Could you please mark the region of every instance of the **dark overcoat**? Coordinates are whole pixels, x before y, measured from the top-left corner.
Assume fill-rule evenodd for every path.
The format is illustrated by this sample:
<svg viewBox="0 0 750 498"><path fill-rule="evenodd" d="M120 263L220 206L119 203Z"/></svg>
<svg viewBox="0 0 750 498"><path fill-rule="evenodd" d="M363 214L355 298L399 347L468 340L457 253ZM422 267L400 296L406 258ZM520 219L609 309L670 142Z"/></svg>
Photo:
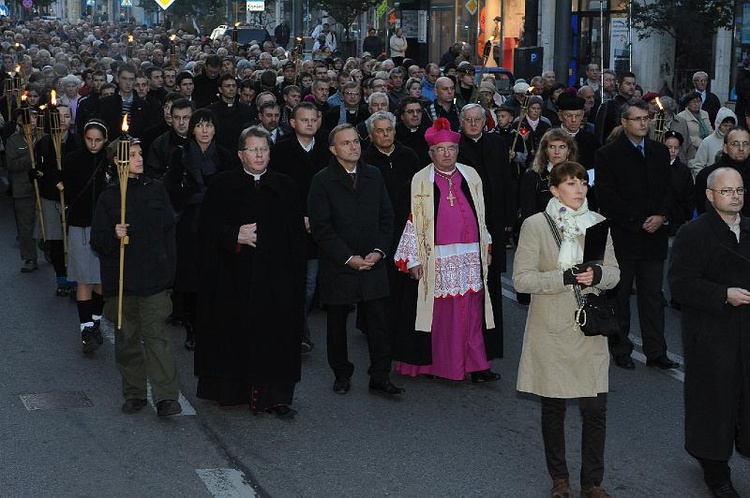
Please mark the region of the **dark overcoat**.
<svg viewBox="0 0 750 498"><path fill-rule="evenodd" d="M682 227L674 239L672 257L668 275L672 297L682 305L682 323L685 364L685 447L690 454L699 458L714 460L729 460L736 438L745 455L750 457L750 305L734 306L727 303L727 287L750 288L750 218L743 217L740 226L740 243L714 209L710 208L704 215Z"/></svg>
<svg viewBox="0 0 750 498"><path fill-rule="evenodd" d="M216 174L207 189L200 215L201 254L201 284L198 301L198 325L196 329L195 374L245 383L249 385L288 385L300 380L300 347L302 338L304 294L306 265L303 247L305 231L301 212L292 179L270 170L263 174L259 186L255 188L253 176L240 169ZM237 241L240 225L257 222L257 247L238 245Z"/></svg>
<svg viewBox="0 0 750 498"><path fill-rule="evenodd" d="M370 270L358 271L345 264L352 255L365 256L377 249L387 252L391 244L393 225L393 212L383 177L377 168L360 162L357 166L356 185L334 157L328 166L313 177L308 197L308 209L313 238L318 245L320 264L319 282L321 303L334 305L349 304L383 298L390 295L385 265L392 264L392 254L387 254Z"/></svg>
<svg viewBox="0 0 750 498"><path fill-rule="evenodd" d="M647 217L654 215L664 215L669 220L675 220L674 196L668 150L664 144L645 138L645 158L623 133L620 137L599 149L596 154L595 165L595 183L597 191L597 198L601 214L612 221L611 232L617 259L666 259L668 244L668 228L664 225L652 234L641 228Z"/></svg>

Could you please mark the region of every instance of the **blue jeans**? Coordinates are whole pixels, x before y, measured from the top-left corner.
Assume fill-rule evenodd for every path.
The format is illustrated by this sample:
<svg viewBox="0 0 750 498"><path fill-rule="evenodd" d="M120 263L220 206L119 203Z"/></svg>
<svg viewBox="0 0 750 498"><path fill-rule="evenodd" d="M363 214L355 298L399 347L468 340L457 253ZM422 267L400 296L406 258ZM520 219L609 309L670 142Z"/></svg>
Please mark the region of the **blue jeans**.
<svg viewBox="0 0 750 498"><path fill-rule="evenodd" d="M308 316L312 306L313 297L316 289L319 267L319 261L316 259L309 259L307 262L306 289L305 296L304 319L303 340L312 343L309 325L308 324Z"/></svg>

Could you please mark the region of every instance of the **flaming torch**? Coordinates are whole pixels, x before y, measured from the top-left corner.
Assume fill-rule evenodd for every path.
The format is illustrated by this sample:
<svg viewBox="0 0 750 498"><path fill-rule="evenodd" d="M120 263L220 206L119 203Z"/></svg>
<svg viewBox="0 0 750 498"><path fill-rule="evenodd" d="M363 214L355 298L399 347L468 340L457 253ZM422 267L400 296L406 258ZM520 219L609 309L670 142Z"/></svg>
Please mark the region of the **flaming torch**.
<svg viewBox="0 0 750 498"><path fill-rule="evenodd" d="M527 114L529 100L533 94L534 88L533 86L530 86L523 96L520 103L521 107L521 112L520 112L518 125L514 139L512 144L511 151L515 151L516 146L518 138L521 134L521 130L523 121Z"/></svg>
<svg viewBox="0 0 750 498"><path fill-rule="evenodd" d="M120 224L126 224L126 201L128 180L130 161L130 137L127 133L129 129L128 122L128 114L124 115L121 128L122 133L117 142L116 164L120 190L121 208ZM130 241L127 235L120 239L119 266L118 301L117 330L122 330L123 292L124 284L124 269L125 247Z"/></svg>
<svg viewBox="0 0 750 498"><path fill-rule="evenodd" d="M234 56L236 57L238 52L238 39L240 22L238 21L234 23L234 28L232 31L232 48Z"/></svg>
<svg viewBox="0 0 750 498"><path fill-rule="evenodd" d="M58 171L62 171L62 139L63 135L67 130L62 127L59 110L57 106L57 95L55 90L51 90L51 95L50 104L47 108L47 116L49 125L50 133L55 151L56 161ZM62 181L56 185L59 192L60 200L60 211L62 226L63 245L66 265L67 265L68 246L67 241L67 224L65 204L64 185Z"/></svg>
<svg viewBox="0 0 750 498"><path fill-rule="evenodd" d="M134 48L135 50L134 42L134 38L132 34L131 33L128 37L127 45L126 50L126 55L128 59L133 58L134 56Z"/></svg>
<svg viewBox="0 0 750 498"><path fill-rule="evenodd" d="M36 173L36 163L34 151L34 141L32 117L32 111L28 104L26 92L21 97L22 103L20 107L20 113L21 123L30 158L31 172ZM46 233L44 219L41 204L41 199L37 175L33 173L33 182L35 194L36 207L39 218L42 241L46 243Z"/></svg>
<svg viewBox="0 0 750 498"><path fill-rule="evenodd" d="M173 34L169 37L170 41L170 55L169 53L170 61L170 65L175 68L179 65L177 64L176 41L177 37L176 34Z"/></svg>
<svg viewBox="0 0 750 498"><path fill-rule="evenodd" d="M658 96L654 99L658 107L658 110L656 114L654 125L654 139L662 143L665 134L667 130L665 116L664 108L662 102Z"/></svg>

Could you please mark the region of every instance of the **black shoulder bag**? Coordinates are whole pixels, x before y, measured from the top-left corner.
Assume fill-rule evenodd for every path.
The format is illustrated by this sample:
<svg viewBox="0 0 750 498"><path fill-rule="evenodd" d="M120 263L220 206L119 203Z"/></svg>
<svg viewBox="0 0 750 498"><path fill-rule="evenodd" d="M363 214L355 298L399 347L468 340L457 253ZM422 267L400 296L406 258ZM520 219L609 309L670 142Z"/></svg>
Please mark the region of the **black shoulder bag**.
<svg viewBox="0 0 750 498"><path fill-rule="evenodd" d="M580 285L575 284L573 287L577 303L579 307L574 313L574 318L579 327L586 336L617 336L619 333L619 324L616 315L614 306L611 301L604 296L593 293L582 294ZM559 248L561 244L562 239L558 229L552 218L545 212L543 213L552 233Z"/></svg>

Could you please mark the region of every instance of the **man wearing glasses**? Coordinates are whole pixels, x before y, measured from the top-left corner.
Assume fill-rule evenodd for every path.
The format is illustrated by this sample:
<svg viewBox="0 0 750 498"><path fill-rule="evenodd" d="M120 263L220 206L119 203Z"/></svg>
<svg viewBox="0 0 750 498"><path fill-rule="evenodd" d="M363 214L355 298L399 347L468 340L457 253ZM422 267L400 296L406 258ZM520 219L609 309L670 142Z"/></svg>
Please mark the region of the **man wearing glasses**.
<svg viewBox="0 0 750 498"><path fill-rule="evenodd" d="M267 169L270 159L270 141L268 132L261 127L251 127L242 131L238 141L238 154L243 168L216 174L207 189L201 211L200 224L202 257L205 264L202 272L199 319L205 325L198 330L195 354L195 372L198 376L197 396L224 405L248 404L254 414L267 413L280 418L290 418L296 413L291 407L295 386L301 375L300 347L302 338L304 294L305 254L301 249L305 235L302 212L292 178Z"/></svg>
<svg viewBox="0 0 750 498"><path fill-rule="evenodd" d="M704 474L704 479L713 496L740 497L732 483L728 462L735 448L741 455L750 456L750 344L748 338L750 319L750 221L742 212L747 190L741 174L732 167L719 167L708 175L705 192L709 205L705 214L680 229L674 240L669 279L673 297L682 305L685 366L685 447L688 453L699 461ZM744 137L732 139L744 141L747 149L750 136L744 131Z"/></svg>
<svg viewBox="0 0 750 498"><path fill-rule="evenodd" d="M400 108L397 114L398 118L398 122L396 126L396 140L416 152L419 159L419 168L426 166L431 162L428 151L428 146L424 136L427 127L423 125L424 114L424 110L419 99L412 97L405 97L401 102Z"/></svg>
<svg viewBox="0 0 750 498"><path fill-rule="evenodd" d="M722 167L735 169L739 172L746 185L750 185L750 165L748 159L750 156L750 133L744 128L740 127L736 127L728 131L724 138L724 142L722 148L722 154L715 164L702 169L695 178L695 195L696 205L699 215L707 211L707 197L706 193L707 185L707 179L712 172ZM745 203L742 213L746 216L750 215L750 203Z"/></svg>
<svg viewBox="0 0 750 498"><path fill-rule="evenodd" d="M597 151L595 158L596 188L601 211L611 222L611 234L621 274L616 293L617 316L620 328L619 340L610 340L610 351L617 367L631 369L636 367L631 357L633 345L629 337L630 327L630 295L634 280L637 286L637 299L640 329L647 366L663 369L678 368L679 364L669 359L664 334L664 311L662 291L663 268L668 248L668 231L665 223L682 221L675 218L679 212L675 207L671 185L670 158L666 146L648 138L649 111L646 102L639 100L622 106L620 123L623 127L623 134Z"/></svg>

